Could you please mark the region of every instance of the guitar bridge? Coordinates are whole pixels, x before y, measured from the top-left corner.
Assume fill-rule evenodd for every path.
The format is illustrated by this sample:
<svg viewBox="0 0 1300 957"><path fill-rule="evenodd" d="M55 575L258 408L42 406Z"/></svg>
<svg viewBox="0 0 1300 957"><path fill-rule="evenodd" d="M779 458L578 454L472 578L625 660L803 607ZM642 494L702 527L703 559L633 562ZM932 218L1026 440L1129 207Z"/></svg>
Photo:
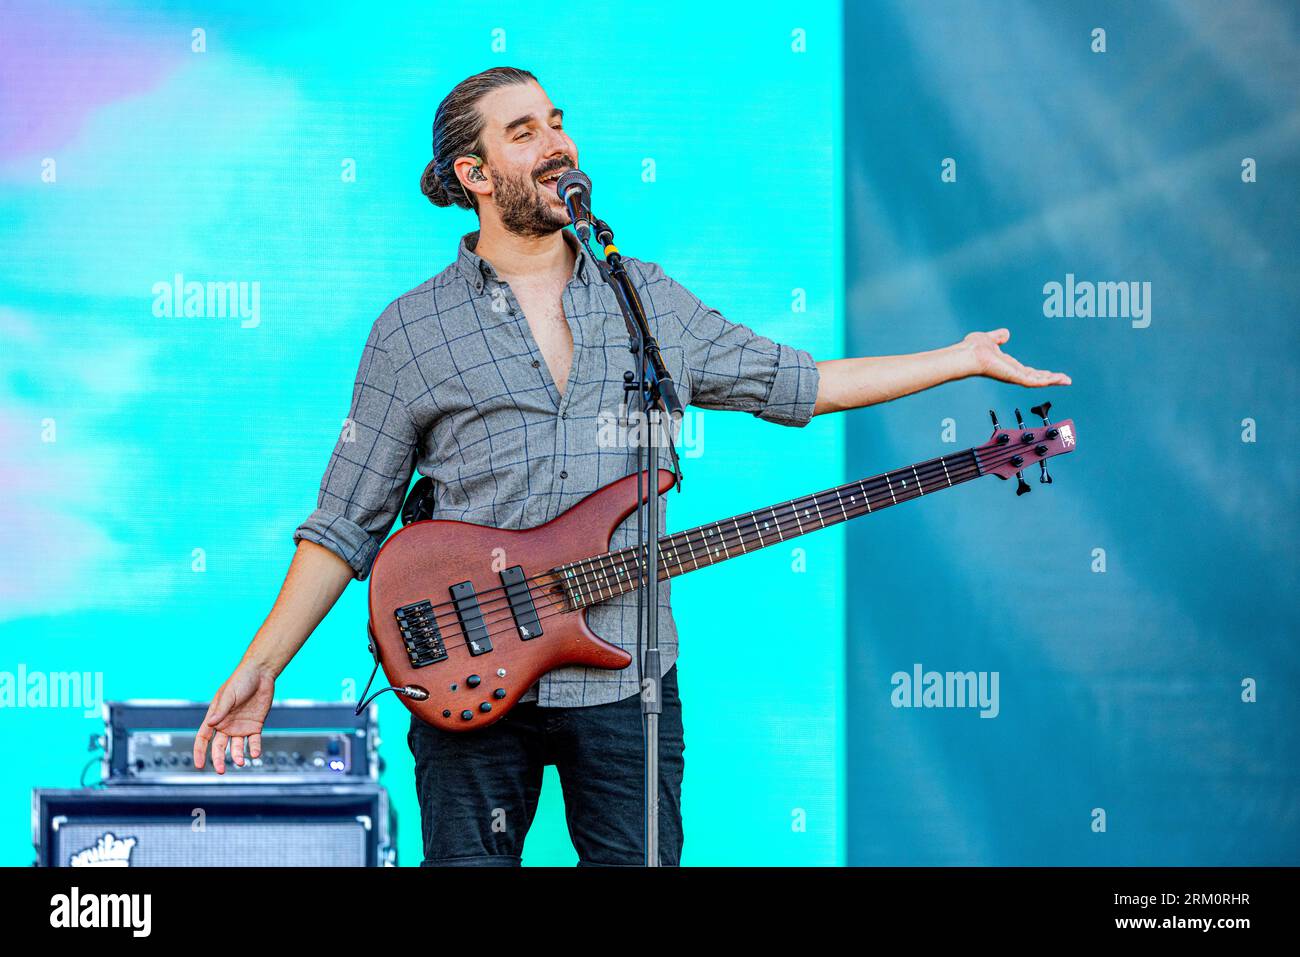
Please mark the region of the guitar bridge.
<svg viewBox="0 0 1300 957"><path fill-rule="evenodd" d="M426 600L398 608L395 614L412 667L423 667L445 659L448 655L436 621L431 602Z"/></svg>

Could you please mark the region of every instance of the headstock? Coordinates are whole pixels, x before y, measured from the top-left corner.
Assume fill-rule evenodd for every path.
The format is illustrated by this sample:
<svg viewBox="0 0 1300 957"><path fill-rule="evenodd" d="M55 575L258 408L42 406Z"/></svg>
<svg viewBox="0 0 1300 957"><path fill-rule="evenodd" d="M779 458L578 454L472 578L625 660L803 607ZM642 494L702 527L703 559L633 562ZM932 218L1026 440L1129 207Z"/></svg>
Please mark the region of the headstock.
<svg viewBox="0 0 1300 957"><path fill-rule="evenodd" d="M1052 479L1047 469L1046 458L1072 451L1078 442L1072 419L1052 425L1046 418L1052 403L1046 402L1030 409L1032 413L1042 418L1043 428L1025 428L1019 408L1014 411L1019 427L1015 429L1001 429L995 412L989 411L995 431L989 441L974 450L982 473L995 475L1005 480L1014 476L1018 479L1017 496L1029 492L1032 488L1023 478L1022 469L1037 462L1041 467L1040 483L1051 483Z"/></svg>

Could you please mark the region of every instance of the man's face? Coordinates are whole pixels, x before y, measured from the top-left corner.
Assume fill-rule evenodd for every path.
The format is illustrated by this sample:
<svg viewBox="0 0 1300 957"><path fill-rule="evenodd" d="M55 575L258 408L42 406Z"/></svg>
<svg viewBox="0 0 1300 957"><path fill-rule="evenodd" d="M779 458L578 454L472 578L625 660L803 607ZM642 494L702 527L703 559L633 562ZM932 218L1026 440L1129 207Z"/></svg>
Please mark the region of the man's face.
<svg viewBox="0 0 1300 957"><path fill-rule="evenodd" d="M545 184L539 181L545 176L577 167L578 148L562 128L562 111L555 108L539 84L528 82L495 90L480 101L479 107L486 121L483 137L488 157L484 161L493 183L492 200L505 227L518 235L536 237L549 235L570 224L569 216L556 190L553 174Z"/></svg>

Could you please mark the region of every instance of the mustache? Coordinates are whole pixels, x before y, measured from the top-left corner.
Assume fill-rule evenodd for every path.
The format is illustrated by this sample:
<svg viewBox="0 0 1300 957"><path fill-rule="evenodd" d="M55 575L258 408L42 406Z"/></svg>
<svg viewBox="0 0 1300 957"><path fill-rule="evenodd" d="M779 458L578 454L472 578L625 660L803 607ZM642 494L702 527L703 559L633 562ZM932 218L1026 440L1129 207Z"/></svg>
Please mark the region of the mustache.
<svg viewBox="0 0 1300 957"><path fill-rule="evenodd" d="M536 173L534 179L537 180L557 170L563 170L577 168L571 161L560 165L552 165Z"/></svg>

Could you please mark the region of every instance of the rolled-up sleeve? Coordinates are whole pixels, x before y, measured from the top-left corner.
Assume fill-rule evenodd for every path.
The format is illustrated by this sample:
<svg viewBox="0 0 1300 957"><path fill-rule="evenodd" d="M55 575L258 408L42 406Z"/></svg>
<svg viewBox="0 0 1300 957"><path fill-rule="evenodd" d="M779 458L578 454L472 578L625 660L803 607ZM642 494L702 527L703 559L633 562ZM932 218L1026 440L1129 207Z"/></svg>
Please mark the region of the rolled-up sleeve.
<svg viewBox="0 0 1300 957"><path fill-rule="evenodd" d="M691 404L708 409L747 411L764 420L788 426L802 427L812 419L821 375L813 358L807 351L775 342L744 325L727 320L720 312L704 305L694 294L667 276L663 276L684 328L684 339L692 389Z"/></svg>
<svg viewBox="0 0 1300 957"><path fill-rule="evenodd" d="M350 565L357 580L367 578L379 549L396 519L412 475L419 439L418 431L400 395L392 358L383 346L382 328L385 316L381 316L372 328L362 352L349 411L321 481L316 508L292 534L295 543L305 539L329 549Z"/></svg>

